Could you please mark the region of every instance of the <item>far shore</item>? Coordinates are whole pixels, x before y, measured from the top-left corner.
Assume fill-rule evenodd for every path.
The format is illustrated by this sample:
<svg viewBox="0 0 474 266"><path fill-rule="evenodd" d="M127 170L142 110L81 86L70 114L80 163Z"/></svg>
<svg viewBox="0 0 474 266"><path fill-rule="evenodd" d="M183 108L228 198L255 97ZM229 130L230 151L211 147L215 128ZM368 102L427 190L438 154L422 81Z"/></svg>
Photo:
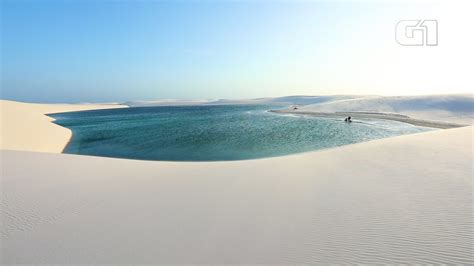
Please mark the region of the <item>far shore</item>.
<svg viewBox="0 0 474 266"><path fill-rule="evenodd" d="M284 109L286 110L269 110L269 112L287 114L306 115L318 117L323 117L342 118L350 116L354 118L376 119L380 119L396 121L402 122L418 126L445 129L463 127L468 125L457 124L444 122L419 119L412 118L408 116L397 114L393 114L370 112L335 112L331 113L327 112L318 112Z"/></svg>

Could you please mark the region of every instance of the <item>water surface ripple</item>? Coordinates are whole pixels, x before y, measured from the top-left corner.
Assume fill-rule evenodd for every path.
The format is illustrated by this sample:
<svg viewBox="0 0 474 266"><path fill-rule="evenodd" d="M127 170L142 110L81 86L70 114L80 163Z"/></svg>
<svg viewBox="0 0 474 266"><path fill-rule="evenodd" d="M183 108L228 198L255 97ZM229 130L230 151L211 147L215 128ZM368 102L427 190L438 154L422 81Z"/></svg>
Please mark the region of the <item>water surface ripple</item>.
<svg viewBox="0 0 474 266"><path fill-rule="evenodd" d="M375 120L359 120L354 117L354 122L349 124L337 119L274 114L266 111L278 107L261 105L222 105L216 106L145 107L88 111L54 114L57 124L69 128L73 131L73 138L65 150L68 153L123 158L151 160L184 161L211 161L252 159L279 156L333 147L382 138L424 131L429 129L393 121Z"/></svg>

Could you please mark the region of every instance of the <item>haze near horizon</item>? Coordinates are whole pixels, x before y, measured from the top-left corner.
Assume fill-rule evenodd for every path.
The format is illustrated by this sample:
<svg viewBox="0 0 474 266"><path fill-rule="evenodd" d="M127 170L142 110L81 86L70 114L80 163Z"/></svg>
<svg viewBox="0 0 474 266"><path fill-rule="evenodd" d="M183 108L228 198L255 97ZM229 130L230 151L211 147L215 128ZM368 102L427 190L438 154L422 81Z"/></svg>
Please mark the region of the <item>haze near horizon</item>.
<svg viewBox="0 0 474 266"><path fill-rule="evenodd" d="M473 46L472 35L468 34L468 8L460 2L420 2L410 3L340 2L336 3L322 2L291 3L261 2L256 3L190 2L173 3L169 2L24 2L2 1L1 98L29 102L119 102L131 100L174 99L205 99L274 97L289 95L325 95L348 94L405 95L471 93L474 82L466 62L473 62L473 55L464 53ZM396 22L405 19L438 19L439 46L406 47L397 44L394 37Z"/></svg>

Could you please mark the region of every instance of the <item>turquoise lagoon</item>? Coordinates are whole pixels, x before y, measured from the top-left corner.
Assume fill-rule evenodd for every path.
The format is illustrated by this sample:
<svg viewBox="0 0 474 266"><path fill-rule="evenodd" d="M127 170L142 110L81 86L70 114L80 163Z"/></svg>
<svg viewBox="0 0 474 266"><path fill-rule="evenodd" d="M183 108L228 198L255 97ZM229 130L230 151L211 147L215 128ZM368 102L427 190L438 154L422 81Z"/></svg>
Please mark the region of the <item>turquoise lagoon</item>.
<svg viewBox="0 0 474 266"><path fill-rule="evenodd" d="M430 129L388 120L360 120L355 118L353 123L344 123L341 119L286 115L267 112L271 109L282 108L281 106L255 105L219 105L211 106L196 106L150 107L140 107L63 113L50 115L56 119L55 123L72 130L73 136L64 153L147 160L182 161L213 161L244 160L280 156L334 147L388 137L425 131Z"/></svg>

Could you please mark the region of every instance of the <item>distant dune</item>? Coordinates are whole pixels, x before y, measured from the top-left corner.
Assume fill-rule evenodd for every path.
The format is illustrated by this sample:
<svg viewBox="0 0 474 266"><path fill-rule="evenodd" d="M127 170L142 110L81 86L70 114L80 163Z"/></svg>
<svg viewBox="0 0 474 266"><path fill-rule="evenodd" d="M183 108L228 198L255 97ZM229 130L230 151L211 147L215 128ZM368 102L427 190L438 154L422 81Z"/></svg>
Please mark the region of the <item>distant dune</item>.
<svg viewBox="0 0 474 266"><path fill-rule="evenodd" d="M200 105L209 102L208 100L188 100L168 99L162 99L158 100L148 100L150 101L142 100L138 100L123 102L122 105L125 105L131 107L140 107L161 106L179 106L196 105Z"/></svg>
<svg viewBox="0 0 474 266"><path fill-rule="evenodd" d="M121 104L125 105L132 107L155 106L174 106L197 105L213 105L236 104L271 104L294 105L305 105L328 102L338 100L349 99L356 98L361 96L340 95L342 96L295 96L273 97L264 98L244 99L229 99L207 100L186 100L166 99L143 101L140 100L136 101L128 101Z"/></svg>

